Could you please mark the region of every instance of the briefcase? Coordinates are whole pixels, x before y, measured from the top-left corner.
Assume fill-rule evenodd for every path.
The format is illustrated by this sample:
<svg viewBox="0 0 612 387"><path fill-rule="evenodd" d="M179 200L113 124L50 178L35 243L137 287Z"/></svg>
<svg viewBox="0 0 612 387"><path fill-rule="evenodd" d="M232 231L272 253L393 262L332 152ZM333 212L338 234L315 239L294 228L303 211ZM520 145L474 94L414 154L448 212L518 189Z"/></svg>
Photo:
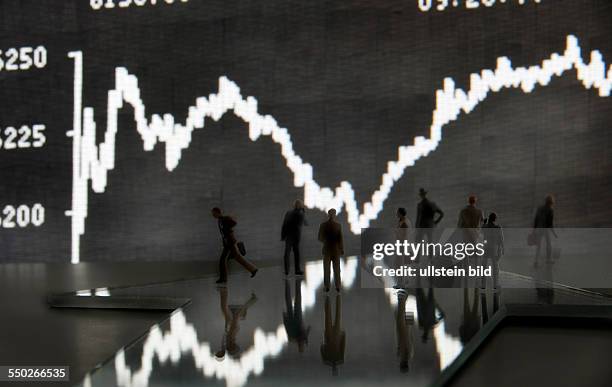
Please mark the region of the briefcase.
<svg viewBox="0 0 612 387"><path fill-rule="evenodd" d="M241 241L237 243L237 246L238 250L242 256L245 256L246 254L246 248L244 242Z"/></svg>

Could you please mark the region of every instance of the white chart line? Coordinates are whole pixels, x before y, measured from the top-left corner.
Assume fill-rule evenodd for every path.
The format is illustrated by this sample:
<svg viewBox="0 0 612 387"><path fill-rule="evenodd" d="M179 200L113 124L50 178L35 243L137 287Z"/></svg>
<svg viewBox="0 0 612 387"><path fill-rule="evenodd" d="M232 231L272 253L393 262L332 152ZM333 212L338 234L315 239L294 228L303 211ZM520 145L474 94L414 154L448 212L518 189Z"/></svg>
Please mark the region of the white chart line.
<svg viewBox="0 0 612 387"><path fill-rule="evenodd" d="M141 367L137 370L130 369L125 358L125 352L123 348L116 353L114 360L116 383L118 387L148 387L155 359L164 364L169 361L173 364L178 364L183 357L192 358L196 369L206 378L213 378L225 381L226 387L243 387L251 375L260 375L263 371L266 360L277 357L289 343L284 327L281 323L275 331L267 333L260 328L256 328L253 334L253 345L244 352L238 359L226 358L221 362L215 359L214 350L209 342L201 341L193 324L187 322L184 312L180 309L171 314L169 329L164 333L158 325L152 326L142 344ZM306 277L301 287L303 313L306 313L314 307L317 292L323 282L323 266L321 260L305 264ZM440 362L441 369L445 368L458 356L462 349L461 342L446 331L444 320L434 330L434 341ZM341 271L343 275L343 287L346 291L352 287L360 269L358 258L353 257L341 262ZM418 321L418 313L415 296L409 295L406 301L406 309L414 313ZM384 288L390 306L397 305L396 291L390 288ZM84 381L84 387L93 387L91 375L87 374Z"/></svg>
<svg viewBox="0 0 612 387"><path fill-rule="evenodd" d="M175 365L185 356L190 354L194 361L195 368L206 378L214 378L225 381L226 387L243 387L251 375L259 375L263 372L265 360L279 356L288 343L288 338L283 323L274 331L267 333L260 328L256 328L253 334L253 345L236 359L228 357L221 362L216 360L213 348L209 342L200 341L194 325L188 322L183 311L179 309L172 314L168 331L164 333L158 325L152 327L143 343L140 369L132 371L126 363L124 349L118 351L114 360L117 386L122 387L148 387L155 358L162 364L170 361ZM313 308L315 304L316 294L323 282L323 265L321 260L305 264L306 277L301 287L303 313ZM359 269L358 259L353 257L341 262L341 271L344 275L342 287L346 290L352 287ZM85 384L91 386L91 381L88 373Z"/></svg>
<svg viewBox="0 0 612 387"><path fill-rule="evenodd" d="M82 91L82 52L78 51L69 53L75 64L74 90L75 96L74 128L71 132L73 139L73 178L72 209L66 213L72 217L71 233L72 243L71 259L74 264L80 261L79 241L85 230L85 222L88 212L88 181L95 193L102 193L106 190L108 172L114 168L118 110L126 103L132 106L137 129L143 141L144 151L152 151L158 142L165 143L165 166L170 171L177 167L184 149L189 147L194 129L203 129L206 117L217 121L230 110L248 125L250 140L255 141L262 136L268 136L279 145L287 166L294 175L294 187L304 187L304 203L309 208L325 211L330 208L345 209L351 231L357 235L373 221L383 209L383 205L395 183L401 178L407 168L436 149L442 138L442 127L457 119L462 112L468 114L492 92L496 93L509 88L520 88L526 93L532 92L537 84L544 86L549 84L553 76L559 77L568 70L575 69L577 77L584 87L598 89L600 97L609 97L612 87L612 66L607 70L600 51L592 51L589 64L583 63L578 38L569 34L564 54L554 53L540 65L513 68L508 57L498 57L496 70L485 69L470 76L470 87L468 91L456 87L453 79L448 77L443 80L443 88L436 91L436 106L432 116L429 137L415 136L412 144L399 146L397 159L388 162L386 171L381 178L381 184L360 212L352 185L347 181L342 181L335 189L320 186L315 180L312 166L295 153L289 132L278 124L272 116L259 114L255 97L243 97L237 84L223 76L219 78L218 93L196 99L195 105L189 107L185 123L176 123L172 114L154 114L147 118L136 76L129 74L126 68L117 66L115 74L115 88L108 92L107 125L103 143L96 145L96 126L93 107L80 108Z"/></svg>

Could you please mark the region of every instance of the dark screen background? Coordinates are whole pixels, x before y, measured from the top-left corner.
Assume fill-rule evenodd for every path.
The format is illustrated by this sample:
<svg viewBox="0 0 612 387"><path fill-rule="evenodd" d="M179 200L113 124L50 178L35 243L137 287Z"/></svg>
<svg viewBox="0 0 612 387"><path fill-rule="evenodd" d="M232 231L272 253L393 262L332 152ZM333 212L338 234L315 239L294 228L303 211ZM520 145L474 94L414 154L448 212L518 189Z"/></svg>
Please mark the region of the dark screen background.
<svg viewBox="0 0 612 387"><path fill-rule="evenodd" d="M512 2L474 10L419 11L416 1L243 1L195 1L166 5L92 10L88 1L26 1L0 2L0 48L44 45L48 51L48 67L22 72L0 72L0 126L46 123L47 144L42 148L0 153L0 204L41 202L46 208L46 222L39 228L1 230L2 261L43 261L66 262L70 261L70 219L63 214L71 207L72 140L64 133L72 128L73 63L66 53L81 49L84 59L83 105L94 107L100 142L106 125L107 92L114 87L114 67L123 66L137 77L148 115L170 113L181 123L197 97L218 91L218 76L225 75L239 85L243 96L257 97L261 114L270 114L290 132L296 153L313 166L315 180L322 186L336 187L344 179L353 185L360 208L378 186L388 161L397 159L397 146L412 143L414 135L428 136L437 91L445 77L453 77L458 87L469 89L469 74L496 66L497 56L508 56L515 67L539 64L553 52L563 52L568 34L577 35L586 62L592 50L599 50L608 64L612 61L612 3L606 0L542 0L541 4ZM499 223L507 227L530 226L535 209L549 192L555 195L558 226L612 226L611 190L612 186L612 101L582 87L573 70L526 95L518 88L491 95L471 113L444 127L441 146L407 170L392 191L374 227L392 227L396 208L403 205L414 222L419 187L427 187L431 198L447 213L442 226L455 226L457 214L471 192L478 195L481 209L498 212ZM252 143L245 124L231 113L195 132L190 147L183 152L179 166L172 172L165 170L163 143L145 153L129 106L120 111L115 169L109 173L106 193L90 193L85 235L81 239L82 261L216 259L220 250L217 229L208 209L219 205L238 219L237 235L246 242L251 259L281 258L280 226L284 213L304 191L293 187L293 177L275 144L266 135ZM303 236L307 255L318 255L315 233L324 214L312 209L306 213L310 223ZM348 253L359 251L358 238L347 240Z"/></svg>

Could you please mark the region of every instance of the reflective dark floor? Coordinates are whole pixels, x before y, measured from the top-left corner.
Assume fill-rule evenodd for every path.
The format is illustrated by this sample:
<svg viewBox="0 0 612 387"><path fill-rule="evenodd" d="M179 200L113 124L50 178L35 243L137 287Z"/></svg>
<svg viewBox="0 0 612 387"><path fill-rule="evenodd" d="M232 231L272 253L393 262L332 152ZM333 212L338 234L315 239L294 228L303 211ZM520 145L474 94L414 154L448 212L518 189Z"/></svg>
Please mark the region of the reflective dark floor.
<svg viewBox="0 0 612 387"><path fill-rule="evenodd" d="M350 258L342 263L342 292L323 292L323 269L320 260L306 264L304 277L285 277L277 267L262 269L253 280L241 273L230 276L227 286L217 287L211 278L140 287L93 291L101 297L119 295L179 297L190 297L193 302L173 313L169 319L153 327L138 341L118 351L115 357L87 375L81 386L134 386L215 385L231 387L250 385L282 386L293 385L300 386L329 385L371 386L381 384L388 386L429 386L458 355L464 346L504 303L611 304L610 299L568 288L535 289L529 278L502 273L502 281L524 281L523 289L464 289L370 289L359 286L360 269L357 258Z"/></svg>

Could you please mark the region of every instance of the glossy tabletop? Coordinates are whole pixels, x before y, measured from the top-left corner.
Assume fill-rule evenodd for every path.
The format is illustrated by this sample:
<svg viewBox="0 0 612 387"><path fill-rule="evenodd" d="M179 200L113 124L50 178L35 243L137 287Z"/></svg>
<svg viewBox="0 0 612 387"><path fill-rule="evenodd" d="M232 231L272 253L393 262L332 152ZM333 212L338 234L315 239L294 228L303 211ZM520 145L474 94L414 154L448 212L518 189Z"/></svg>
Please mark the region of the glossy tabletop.
<svg viewBox="0 0 612 387"><path fill-rule="evenodd" d="M365 274L357 258L347 258L341 264L342 288L339 294L334 288L327 294L323 288L323 266L320 260L306 263L304 276L285 276L278 267L261 269L254 279L239 271L231 275L226 286L217 286L212 278L138 287L92 291L100 297L125 296L190 298L191 302L173 312L168 319L154 326L135 342L121 349L99 368L87 374L81 386L187 386L214 385L231 387L254 386L309 386L330 384L352 386L429 386L461 352L465 345L503 304L611 304L611 300L594 294L562 286L538 289L529 278L501 272L499 287L482 289L423 289L361 288L360 277ZM514 282L512 288L503 288L508 281Z"/></svg>

